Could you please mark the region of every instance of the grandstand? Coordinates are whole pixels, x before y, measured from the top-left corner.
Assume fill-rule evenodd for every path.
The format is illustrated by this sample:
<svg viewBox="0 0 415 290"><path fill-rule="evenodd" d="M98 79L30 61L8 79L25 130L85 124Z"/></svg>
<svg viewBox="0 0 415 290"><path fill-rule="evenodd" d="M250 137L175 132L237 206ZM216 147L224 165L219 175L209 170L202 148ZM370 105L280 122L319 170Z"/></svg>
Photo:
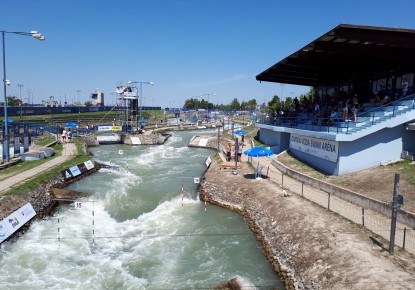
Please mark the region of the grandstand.
<svg viewBox="0 0 415 290"><path fill-rule="evenodd" d="M275 112L271 115L262 117L256 126L260 128L260 140L269 145L276 154L288 149L299 159L328 174L339 175L356 171L403 158L413 159L415 148L415 96L413 88L415 69L415 30L341 24L274 65L258 75L256 80L310 86L314 87L316 93L311 100L304 100L291 112Z"/></svg>

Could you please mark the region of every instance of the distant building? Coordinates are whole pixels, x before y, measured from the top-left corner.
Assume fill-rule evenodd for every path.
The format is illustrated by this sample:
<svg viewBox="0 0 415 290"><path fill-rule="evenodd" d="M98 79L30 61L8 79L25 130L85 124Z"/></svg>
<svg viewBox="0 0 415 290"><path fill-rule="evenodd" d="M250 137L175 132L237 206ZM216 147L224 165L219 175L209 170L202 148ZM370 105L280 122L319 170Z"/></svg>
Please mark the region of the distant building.
<svg viewBox="0 0 415 290"><path fill-rule="evenodd" d="M104 93L103 93L98 89L96 89L94 93L91 94L91 98L93 99L95 103L94 105L97 106L104 106Z"/></svg>

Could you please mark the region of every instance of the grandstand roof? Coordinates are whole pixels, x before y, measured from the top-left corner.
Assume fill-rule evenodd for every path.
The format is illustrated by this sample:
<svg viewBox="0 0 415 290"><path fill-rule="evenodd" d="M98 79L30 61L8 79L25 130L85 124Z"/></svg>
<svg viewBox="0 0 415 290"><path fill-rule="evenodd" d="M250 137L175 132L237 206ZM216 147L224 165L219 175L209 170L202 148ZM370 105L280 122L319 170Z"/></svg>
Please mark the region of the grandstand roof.
<svg viewBox="0 0 415 290"><path fill-rule="evenodd" d="M352 82L356 76L363 76L369 79L374 78L378 75L387 72L398 72L409 63L414 61L415 51L415 30L341 24L272 66L256 76L257 81L263 81L311 86L338 84L344 82Z"/></svg>

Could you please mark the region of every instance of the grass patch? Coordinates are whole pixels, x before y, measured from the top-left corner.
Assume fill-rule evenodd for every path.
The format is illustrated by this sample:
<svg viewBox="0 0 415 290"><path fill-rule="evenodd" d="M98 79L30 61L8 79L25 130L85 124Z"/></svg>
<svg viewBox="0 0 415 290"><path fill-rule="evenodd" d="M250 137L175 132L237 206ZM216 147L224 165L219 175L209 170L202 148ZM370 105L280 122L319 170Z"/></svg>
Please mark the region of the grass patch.
<svg viewBox="0 0 415 290"><path fill-rule="evenodd" d="M0 180L2 180L12 175L15 175L33 168L49 161L52 159L62 155L63 148L62 144L58 144L53 147L55 153L52 157L38 160L29 161L21 162L13 166L4 169L0 171Z"/></svg>
<svg viewBox="0 0 415 290"><path fill-rule="evenodd" d="M40 146L45 146L55 141L55 137L50 135L45 135L41 137L35 139L34 144Z"/></svg>
<svg viewBox="0 0 415 290"><path fill-rule="evenodd" d="M267 145L254 138L253 140L255 148L256 147L267 147Z"/></svg>
<svg viewBox="0 0 415 290"><path fill-rule="evenodd" d="M83 148L83 143L79 142L75 142L78 152L76 156L71 159L66 161L59 165L36 176L32 179L24 182L13 187L8 191L3 194L8 195L23 195L32 190L47 182L57 176L61 177L61 171L78 164L90 160L90 157L84 153ZM40 163L33 163L26 166L30 166L32 168L50 160L50 158L47 159L39 160L44 162ZM62 152L62 144L56 145L57 149L55 152L60 150L60 155ZM24 165L26 163L32 163L30 162L23 162L20 164ZM24 170L30 169L29 167ZM11 167L14 168L15 166Z"/></svg>
<svg viewBox="0 0 415 290"><path fill-rule="evenodd" d="M403 179L409 183L410 185L415 186L415 163L409 160L404 160L387 166L392 166L397 169L396 170L402 174Z"/></svg>

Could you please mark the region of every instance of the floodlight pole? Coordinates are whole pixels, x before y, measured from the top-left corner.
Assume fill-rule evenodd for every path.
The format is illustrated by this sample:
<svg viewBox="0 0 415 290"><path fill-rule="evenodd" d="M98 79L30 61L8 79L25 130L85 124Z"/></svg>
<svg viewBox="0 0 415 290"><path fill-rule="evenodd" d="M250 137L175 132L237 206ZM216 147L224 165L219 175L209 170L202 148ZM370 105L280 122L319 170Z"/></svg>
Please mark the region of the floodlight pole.
<svg viewBox="0 0 415 290"><path fill-rule="evenodd" d="M137 129L138 131L140 126L141 128L142 111L142 84L147 84L154 85L154 83L153 82L135 81L128 81L129 84L140 84L139 107L139 120L137 125ZM137 86L136 88L136 93L137 91Z"/></svg>
<svg viewBox="0 0 415 290"><path fill-rule="evenodd" d="M2 43L3 55L2 53L3 59L3 74L4 94L4 124L3 143L4 161L8 162L10 160L9 155L9 132L8 125L7 104L7 87L8 83L6 79L6 72L5 51L5 31L2 31Z"/></svg>
<svg viewBox="0 0 415 290"><path fill-rule="evenodd" d="M4 132L3 147L4 157L4 161L8 162L10 161L9 146L10 148L9 139L9 134L7 104L7 85L10 85L10 82L6 78L6 64L5 41L5 33L27 36L31 36L41 41L45 40L45 37L40 33L36 31L26 32L11 32L2 30L2 47L3 51L2 55L3 61L3 74L4 96Z"/></svg>
<svg viewBox="0 0 415 290"><path fill-rule="evenodd" d="M201 96L207 95L208 97L207 112L209 118L209 99L210 95L215 96L217 95L214 93L202 93Z"/></svg>

